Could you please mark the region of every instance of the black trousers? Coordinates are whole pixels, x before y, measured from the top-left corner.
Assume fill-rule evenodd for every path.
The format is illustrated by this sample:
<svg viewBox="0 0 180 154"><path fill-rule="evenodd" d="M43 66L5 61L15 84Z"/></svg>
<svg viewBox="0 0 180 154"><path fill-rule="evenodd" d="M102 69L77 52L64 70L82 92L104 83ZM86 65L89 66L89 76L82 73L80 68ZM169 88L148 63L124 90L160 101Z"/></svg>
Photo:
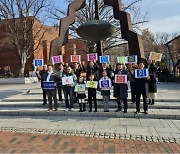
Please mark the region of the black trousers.
<svg viewBox="0 0 180 154"><path fill-rule="evenodd" d="M122 110L122 101L124 104L124 111L127 111L128 107L127 100L127 98L120 98L118 94L117 99L118 109L121 110Z"/></svg>
<svg viewBox="0 0 180 154"><path fill-rule="evenodd" d="M52 90L46 90L46 91L48 98L49 105L49 109L52 109L53 107L52 103L52 99L53 97L54 104L54 108L57 109L58 107L57 101L56 90L54 89Z"/></svg>
<svg viewBox="0 0 180 154"><path fill-rule="evenodd" d="M138 94L136 96L136 110L139 111L140 111L140 99L141 95L142 95L143 99L143 108L145 112L149 109L148 108L147 98L146 94L142 93L143 94Z"/></svg>
<svg viewBox="0 0 180 154"><path fill-rule="evenodd" d="M136 101L136 92L135 85L131 84L130 83L131 91L131 99L134 104Z"/></svg>
<svg viewBox="0 0 180 154"><path fill-rule="evenodd" d="M43 101L45 105L47 103L46 94L46 90L44 89L42 89L43 93Z"/></svg>
<svg viewBox="0 0 180 154"><path fill-rule="evenodd" d="M58 89L58 91L59 101L62 101L62 89Z"/></svg>
<svg viewBox="0 0 180 154"><path fill-rule="evenodd" d="M97 107L96 94L96 89L92 88L89 88L88 91L88 98L89 106L89 110L92 111L92 100L94 103L94 107L96 112L97 111Z"/></svg>

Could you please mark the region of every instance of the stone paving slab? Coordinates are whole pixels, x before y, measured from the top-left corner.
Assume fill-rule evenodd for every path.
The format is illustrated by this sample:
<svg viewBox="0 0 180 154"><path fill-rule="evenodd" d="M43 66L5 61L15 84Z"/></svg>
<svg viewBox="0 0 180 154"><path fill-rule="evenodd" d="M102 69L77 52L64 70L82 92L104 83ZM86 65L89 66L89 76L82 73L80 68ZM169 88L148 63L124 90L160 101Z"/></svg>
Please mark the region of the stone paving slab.
<svg viewBox="0 0 180 154"><path fill-rule="evenodd" d="M153 142L147 141L130 140L99 138L88 137L82 136L72 136L58 135L32 134L8 132L0 132L0 140L1 138L0 147L0 152L3 153L179 153L180 151L180 144L172 143Z"/></svg>
<svg viewBox="0 0 180 154"><path fill-rule="evenodd" d="M54 134L58 132L62 135L85 136L97 137L110 138L117 138L128 139L144 140L153 141L169 142L173 142L180 143L180 129L176 120L149 119L145 120L146 119L120 118L111 118L105 117L101 118L95 117L92 118L88 117L57 117L50 116L44 117L45 116L39 117L21 117L17 116L15 117L5 116L1 116L0 125L0 131L7 131L27 133L27 132L32 133L50 134ZM170 123L173 125L169 126L169 124ZM161 123L158 126L157 123ZM154 123L151 122L154 121Z"/></svg>

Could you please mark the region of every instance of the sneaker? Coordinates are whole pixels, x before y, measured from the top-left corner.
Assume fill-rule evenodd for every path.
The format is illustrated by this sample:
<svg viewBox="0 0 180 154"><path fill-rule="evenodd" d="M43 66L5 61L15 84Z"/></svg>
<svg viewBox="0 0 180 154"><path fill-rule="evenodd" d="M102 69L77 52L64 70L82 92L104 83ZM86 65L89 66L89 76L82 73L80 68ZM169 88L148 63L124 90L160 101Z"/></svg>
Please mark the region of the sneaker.
<svg viewBox="0 0 180 154"><path fill-rule="evenodd" d="M89 112L92 112L92 110L89 110Z"/></svg>
<svg viewBox="0 0 180 154"><path fill-rule="evenodd" d="M55 110L54 108L54 111L58 111L57 107Z"/></svg>
<svg viewBox="0 0 180 154"><path fill-rule="evenodd" d="M70 108L69 111L73 111L74 109L75 108Z"/></svg>
<svg viewBox="0 0 180 154"><path fill-rule="evenodd" d="M97 110L94 110L94 112L97 112Z"/></svg>
<svg viewBox="0 0 180 154"><path fill-rule="evenodd" d="M46 105L48 103L44 103L41 105Z"/></svg>
<svg viewBox="0 0 180 154"><path fill-rule="evenodd" d="M124 113L127 113L127 110L124 110Z"/></svg>
<svg viewBox="0 0 180 154"><path fill-rule="evenodd" d="M67 107L64 111L66 112L70 110L68 109Z"/></svg>

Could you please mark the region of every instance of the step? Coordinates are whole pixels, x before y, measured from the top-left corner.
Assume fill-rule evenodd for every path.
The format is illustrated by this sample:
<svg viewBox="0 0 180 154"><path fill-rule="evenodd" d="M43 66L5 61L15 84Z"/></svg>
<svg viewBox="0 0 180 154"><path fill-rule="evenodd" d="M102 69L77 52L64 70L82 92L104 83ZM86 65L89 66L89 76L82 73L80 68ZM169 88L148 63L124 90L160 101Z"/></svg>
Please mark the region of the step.
<svg viewBox="0 0 180 154"><path fill-rule="evenodd" d="M41 102L44 100L42 98L38 97L34 98L36 97L32 98L21 98L17 97L19 98L7 98L0 100L0 101L5 102ZM154 101L159 102L179 102L180 104L180 99L158 99L158 98ZM112 97L111 96L111 101L116 101L116 98ZM97 100L98 101L102 101L102 97L98 97ZM127 102L131 102L131 99L130 98L126 99L129 101ZM142 98L141 101L143 101Z"/></svg>
<svg viewBox="0 0 180 154"><path fill-rule="evenodd" d="M0 107L32 107L47 108L48 105L42 105L42 102L38 102L34 101L36 102L0 102ZM180 109L180 103L174 102L156 102L155 105L149 105L149 108L156 109ZM111 101L109 105L110 108L115 108L117 107L117 103L115 101ZM128 108L135 108L136 106L137 105L130 103L132 102L128 102ZM98 101L98 108L103 108L103 103L102 101ZM65 108L65 103L59 103L59 107L64 108ZM76 103L74 105L75 108L78 108L80 104ZM143 104L144 103L141 103L141 107ZM122 104L123 106L123 103Z"/></svg>
<svg viewBox="0 0 180 154"><path fill-rule="evenodd" d="M71 116L90 117L100 117L126 118L140 118L159 119L167 119L180 120L180 110L176 109L173 110L169 109L149 109L148 114L141 113L137 114L133 113L135 112L135 109L128 109L128 113L119 112L115 112L115 109L110 109L110 112L103 112L103 108L97 110L99 111L97 113L93 112L89 113L88 111L81 113L83 112L79 112L78 113L79 109L75 109L72 111L65 112L64 109L65 108L59 108L59 109L56 113L55 111L47 112L47 108L42 107L44 108L25 107L0 107L0 115L7 116Z"/></svg>

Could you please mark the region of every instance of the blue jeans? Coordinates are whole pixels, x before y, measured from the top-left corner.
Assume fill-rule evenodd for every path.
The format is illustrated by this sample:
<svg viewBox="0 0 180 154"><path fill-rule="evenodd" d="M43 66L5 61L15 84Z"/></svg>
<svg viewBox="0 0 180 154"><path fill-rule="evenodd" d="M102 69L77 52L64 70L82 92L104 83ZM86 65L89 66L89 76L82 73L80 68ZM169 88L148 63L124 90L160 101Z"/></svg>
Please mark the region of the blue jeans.
<svg viewBox="0 0 180 154"><path fill-rule="evenodd" d="M66 87L62 90L64 90L64 96L65 100L66 108L73 108L73 103L74 105L73 100L73 87ZM70 99L70 103L68 97L68 95Z"/></svg>

